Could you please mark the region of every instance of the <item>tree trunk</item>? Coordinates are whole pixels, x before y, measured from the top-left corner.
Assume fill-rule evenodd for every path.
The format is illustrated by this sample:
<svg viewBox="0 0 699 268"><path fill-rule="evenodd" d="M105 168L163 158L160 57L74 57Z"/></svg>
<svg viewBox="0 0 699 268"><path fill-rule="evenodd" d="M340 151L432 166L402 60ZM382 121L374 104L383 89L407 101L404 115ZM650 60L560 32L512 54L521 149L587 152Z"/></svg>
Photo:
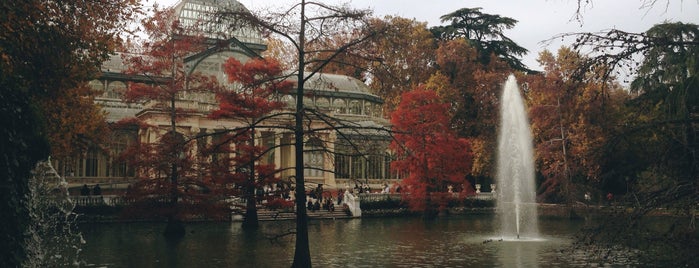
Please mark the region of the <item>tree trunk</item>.
<svg viewBox="0 0 699 268"><path fill-rule="evenodd" d="M243 228L250 229L255 229L259 226L259 222L257 210L257 202L261 202L257 198L256 192L257 188L257 184L255 178L255 157L253 152L250 152L249 158L250 158L248 165L248 181L246 189L246 193L248 197L246 204L246 211L245 216L243 222ZM250 142L253 148L255 147L255 128L253 124L250 129Z"/></svg>
<svg viewBox="0 0 699 268"><path fill-rule="evenodd" d="M296 203L296 210L297 214L296 221L296 233L295 252L292 267L312 267L310 253L308 233L308 226L306 208L305 181L304 175L303 144L304 140L303 117L304 76L305 62L305 25L306 21L305 14L305 0L301 0L301 24L299 40L299 56L298 74L297 78L298 80L295 120L295 159Z"/></svg>
<svg viewBox="0 0 699 268"><path fill-rule="evenodd" d="M245 192L246 197L247 195L246 202L246 210L242 225L243 228L248 229L255 229L259 226L259 222L256 203L257 199L256 194L256 189L255 185L253 181L249 181L246 187Z"/></svg>
<svg viewBox="0 0 699 268"><path fill-rule="evenodd" d="M177 218L178 210L178 170L177 163L173 162L170 167L171 171L170 178L171 182L170 197L170 211L168 217L168 222L163 235L169 238L178 238L185 235L185 228L183 223ZM171 124L170 139L175 140L177 136L176 133L176 95L173 94L170 100ZM173 161L178 158L178 150L172 150ZM173 57L173 75L175 74L174 70L175 66ZM173 84L175 80L173 76ZM175 146L176 144L171 145Z"/></svg>

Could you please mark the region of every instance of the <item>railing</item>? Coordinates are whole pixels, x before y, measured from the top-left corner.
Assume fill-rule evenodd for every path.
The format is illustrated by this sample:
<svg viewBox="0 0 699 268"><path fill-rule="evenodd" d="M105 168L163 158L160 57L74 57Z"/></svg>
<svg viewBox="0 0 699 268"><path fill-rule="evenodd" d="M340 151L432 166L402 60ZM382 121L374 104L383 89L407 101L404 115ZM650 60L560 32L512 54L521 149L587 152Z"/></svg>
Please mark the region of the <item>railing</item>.
<svg viewBox="0 0 699 268"><path fill-rule="evenodd" d="M353 217L361 217L360 198L357 197L350 192L349 191L345 191L344 195L344 199L343 201L348 207Z"/></svg>
<svg viewBox="0 0 699 268"><path fill-rule="evenodd" d="M398 193L363 193L358 195L360 201L365 202L374 202L388 200L402 200L402 194ZM467 197L468 199L487 200L495 200L495 195L490 192L482 192L477 194ZM454 193L455 197L458 197L458 193Z"/></svg>
<svg viewBox="0 0 699 268"><path fill-rule="evenodd" d="M359 200L362 202L374 202L388 200L401 200L402 198L402 194L398 193L361 193L363 194L358 194Z"/></svg>
<svg viewBox="0 0 699 268"><path fill-rule="evenodd" d="M71 200L75 203L76 206L81 206L85 207L92 206L101 206L105 205L110 206L124 206L129 205L137 201L132 198L128 198L124 196L118 195L101 195L97 196L93 195L94 196L70 196ZM160 196L162 197L153 198L153 201L159 203L166 203L170 202L170 198L166 196Z"/></svg>
<svg viewBox="0 0 699 268"><path fill-rule="evenodd" d="M64 176L64 178L69 184L74 185L79 185L86 184L90 185L95 184L99 184L102 186L106 185L127 184L132 183L137 180L132 177L96 177L74 176Z"/></svg>
<svg viewBox="0 0 699 268"><path fill-rule="evenodd" d="M477 195L469 196L468 198L480 200L495 200L496 198L495 194L492 192L483 192L479 193L475 194Z"/></svg>

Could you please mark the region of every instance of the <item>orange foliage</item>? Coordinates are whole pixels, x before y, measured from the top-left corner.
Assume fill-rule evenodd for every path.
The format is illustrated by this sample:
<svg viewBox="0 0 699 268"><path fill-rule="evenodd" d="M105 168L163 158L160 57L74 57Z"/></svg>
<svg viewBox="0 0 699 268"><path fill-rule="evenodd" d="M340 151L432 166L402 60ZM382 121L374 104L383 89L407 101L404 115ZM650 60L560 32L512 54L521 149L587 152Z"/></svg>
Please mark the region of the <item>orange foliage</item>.
<svg viewBox="0 0 699 268"><path fill-rule="evenodd" d="M604 93L611 86L597 79L594 73L587 73L582 81L571 76L585 58L566 47L560 49L556 56L547 51L541 52L539 60L545 68L545 74L528 77L525 81L528 85L527 97L529 101L532 131L535 139L538 169L545 178L539 189L539 197L542 201L561 202L569 200L575 191L573 182L599 182L604 158L600 149L607 141L610 134L612 109L609 97Z"/></svg>
<svg viewBox="0 0 699 268"><path fill-rule="evenodd" d="M512 71L506 63L493 56L487 65L483 65L479 60L478 51L465 40L460 39L441 42L436 54L436 61L439 68L439 75L434 77L430 80L442 80L438 83L445 84L444 79L450 86L442 86L438 92L443 99L451 103L450 122L451 126L460 137L466 137L477 143L474 149L474 164L472 172L474 176L491 177L494 169L493 155L496 142L496 128L498 124L498 116L499 96L502 89L502 84Z"/></svg>
<svg viewBox="0 0 699 268"><path fill-rule="evenodd" d="M395 140L390 147L397 153L397 160L392 163L391 167L393 171L404 175L405 193L409 195L408 201L411 209L430 212L445 208L448 185L458 189L467 189L471 188L465 176L470 172L473 157L468 140L456 137L455 133L449 129L448 104L443 103L434 91L419 88L402 94L402 100L397 109L392 113L391 120L395 133Z"/></svg>
<svg viewBox="0 0 699 268"><path fill-rule="evenodd" d="M271 59L252 59L243 64L234 58L229 58L224 65L224 71L227 74L229 83L237 83L241 87L238 91L226 90L220 90L217 94L217 98L219 102L219 109L214 111L210 115L211 118L234 118L238 117L251 118L257 118L270 113L275 110L282 108L286 105L284 102L273 100L272 95L288 93L293 88L293 82L286 80L280 78L282 70L278 62Z"/></svg>
<svg viewBox="0 0 699 268"><path fill-rule="evenodd" d="M51 154L55 159L62 160L66 160L71 157L77 157L91 146L104 143L109 135L104 113L99 107L94 104L94 93L85 82L78 87L66 90L61 94L49 100L45 99L39 101L42 110L45 115L47 134L51 147Z"/></svg>
<svg viewBox="0 0 699 268"><path fill-rule="evenodd" d="M427 80L436 70L433 66L435 54L436 43L426 24L415 20L398 17L387 16L382 19L372 19L370 28L383 29L381 33L371 40L366 49L371 56L382 60L373 62L370 67L371 77L370 86L374 93L382 97L385 102L384 106L387 114L396 109L400 101L401 94L408 91Z"/></svg>

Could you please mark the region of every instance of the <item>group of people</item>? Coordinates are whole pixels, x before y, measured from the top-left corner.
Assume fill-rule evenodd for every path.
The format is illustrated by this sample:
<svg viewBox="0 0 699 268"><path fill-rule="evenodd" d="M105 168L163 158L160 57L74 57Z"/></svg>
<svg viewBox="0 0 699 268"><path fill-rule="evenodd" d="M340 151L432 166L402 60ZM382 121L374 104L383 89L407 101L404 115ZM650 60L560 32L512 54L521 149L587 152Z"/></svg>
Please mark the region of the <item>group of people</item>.
<svg viewBox="0 0 699 268"><path fill-rule="evenodd" d="M102 195L101 191L101 187L97 183L92 189L92 193L91 190L85 183L81 189L80 193L82 196L97 195L95 196Z"/></svg>
<svg viewBox="0 0 699 268"><path fill-rule="evenodd" d="M308 210L313 212L321 210L321 208L333 212L335 211L335 205L332 198L326 198L322 205L320 199L315 199L314 203L313 200L309 199L307 203L307 208Z"/></svg>
<svg viewBox="0 0 699 268"><path fill-rule="evenodd" d="M371 193L372 191L371 187L367 184L362 184L361 186L357 184L355 184L354 191L356 193ZM391 193L391 188L388 184L384 183L381 189L381 193L388 194L386 193ZM394 189L393 191L396 193L400 193L401 189L401 185L397 185Z"/></svg>
<svg viewBox="0 0 699 268"><path fill-rule="evenodd" d="M324 190L322 184L318 184L318 185L314 190L309 191L308 196L307 209L310 211L317 211L321 209L321 207L326 210L331 211L335 211L335 206L332 195L331 193L329 197L324 197ZM341 200L338 195L338 205L340 204Z"/></svg>

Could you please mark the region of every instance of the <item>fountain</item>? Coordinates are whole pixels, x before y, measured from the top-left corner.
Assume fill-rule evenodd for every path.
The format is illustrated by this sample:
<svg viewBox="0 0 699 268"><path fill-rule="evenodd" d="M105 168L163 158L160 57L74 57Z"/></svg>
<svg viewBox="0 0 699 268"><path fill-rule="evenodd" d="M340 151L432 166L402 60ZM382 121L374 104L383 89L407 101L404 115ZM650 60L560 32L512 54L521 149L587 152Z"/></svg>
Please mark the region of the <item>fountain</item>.
<svg viewBox="0 0 699 268"><path fill-rule="evenodd" d="M32 219L28 232L27 243L28 258L23 266L32 267L56 267L81 266L80 257L81 247L85 242L81 234L77 229L76 221L78 215L72 211L76 204L69 198L68 184L54 169L50 160L38 162L29 179L30 192L29 199L29 208Z"/></svg>
<svg viewBox="0 0 699 268"><path fill-rule="evenodd" d="M501 100L501 123L499 131L497 158L497 213L501 228L501 240L537 240L539 236L538 230L537 209L535 201L534 162L532 138L524 104L517 85L514 75L510 75L505 83Z"/></svg>

